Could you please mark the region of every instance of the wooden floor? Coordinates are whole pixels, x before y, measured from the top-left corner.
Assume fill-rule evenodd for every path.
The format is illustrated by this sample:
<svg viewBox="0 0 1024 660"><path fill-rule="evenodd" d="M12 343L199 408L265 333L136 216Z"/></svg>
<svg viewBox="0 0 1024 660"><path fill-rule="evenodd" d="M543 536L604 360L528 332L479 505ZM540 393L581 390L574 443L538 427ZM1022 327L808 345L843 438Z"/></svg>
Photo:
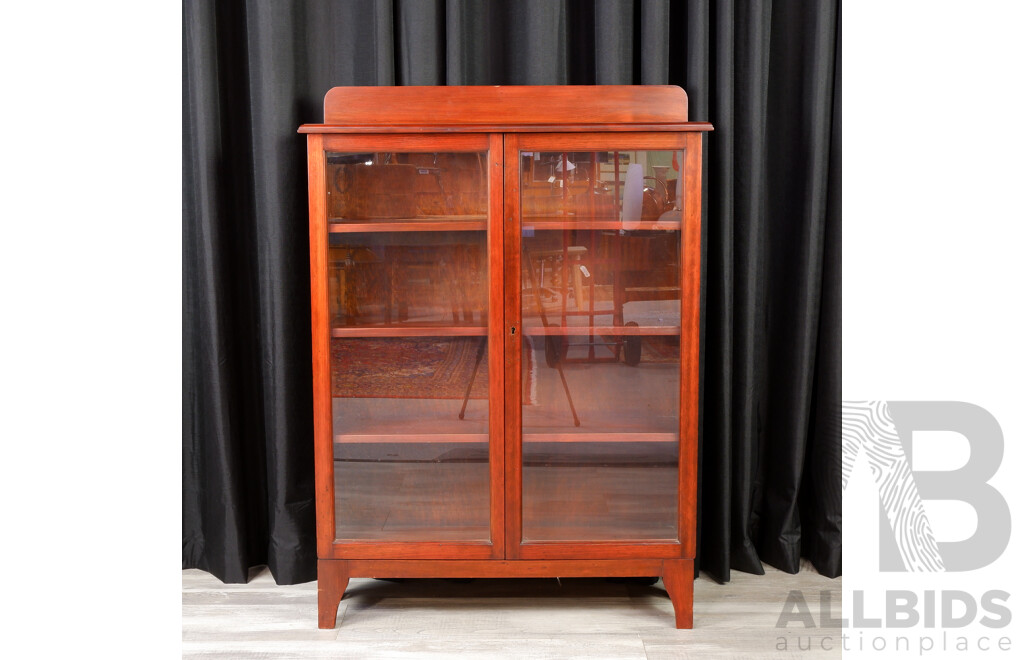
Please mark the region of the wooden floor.
<svg viewBox="0 0 1024 660"><path fill-rule="evenodd" d="M840 629L811 629L792 623L784 630L775 627L790 590L801 590L814 619L818 620L820 592L830 592L833 618L840 617L841 579L824 579L806 563L798 575L788 575L767 566L764 577L734 571L731 583L722 586L703 576L695 583L694 630L674 630L672 608L661 582L649 587L597 579L481 579L466 583L442 580L413 580L397 582L353 578L338 613L338 628L318 631L316 582L278 587L265 568L246 585L227 585L201 570L182 571L182 637L184 658L527 658L531 659L604 658L800 659L841 657Z"/></svg>

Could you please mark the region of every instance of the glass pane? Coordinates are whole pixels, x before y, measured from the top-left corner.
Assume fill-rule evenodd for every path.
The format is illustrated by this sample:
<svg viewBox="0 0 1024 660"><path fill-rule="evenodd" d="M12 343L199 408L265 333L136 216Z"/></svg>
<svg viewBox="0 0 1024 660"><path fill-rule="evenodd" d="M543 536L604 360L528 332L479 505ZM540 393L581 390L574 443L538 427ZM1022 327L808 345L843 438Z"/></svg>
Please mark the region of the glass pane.
<svg viewBox="0 0 1024 660"><path fill-rule="evenodd" d="M521 159L522 200L523 434L523 540L648 540L677 538L680 344L680 225L682 199L678 192L680 153L667 150L571 153L523 153Z"/></svg>
<svg viewBox="0 0 1024 660"><path fill-rule="evenodd" d="M326 168L327 209L330 223L350 223L416 221L426 222L441 220L483 223L487 213L486 153L378 153L327 153Z"/></svg>
<svg viewBox="0 0 1024 660"><path fill-rule="evenodd" d="M489 519L490 495L488 417L486 188L476 163L486 161L486 154L328 154L329 211L328 286L331 331L330 352L335 467L336 537L343 540L404 541L485 541L490 538Z"/></svg>

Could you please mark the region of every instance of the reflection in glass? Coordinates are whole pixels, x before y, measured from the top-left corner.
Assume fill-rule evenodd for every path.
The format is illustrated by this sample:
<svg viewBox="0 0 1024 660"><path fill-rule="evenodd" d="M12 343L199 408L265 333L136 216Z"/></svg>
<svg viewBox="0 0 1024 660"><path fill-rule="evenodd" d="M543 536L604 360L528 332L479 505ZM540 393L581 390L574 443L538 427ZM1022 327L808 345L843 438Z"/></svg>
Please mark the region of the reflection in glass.
<svg viewBox="0 0 1024 660"><path fill-rule="evenodd" d="M337 539L349 540L398 541L486 541L490 538L489 519L490 496L488 415L486 185L483 153L328 153L326 170L329 220L328 285Z"/></svg>
<svg viewBox="0 0 1024 660"><path fill-rule="evenodd" d="M440 540L487 540L489 536L489 489L486 337L430 337L396 338L336 338L331 341L332 384L337 538L395 541Z"/></svg>
<svg viewBox="0 0 1024 660"><path fill-rule="evenodd" d="M327 208L330 222L360 222L403 219L408 220L438 218L483 219L487 211L486 153L385 153L328 153L326 163Z"/></svg>
<svg viewBox="0 0 1024 660"><path fill-rule="evenodd" d="M523 541L677 539L680 340L680 239L679 152L635 151L630 152L526 153L521 158L523 224L521 264L524 394L522 412L523 454Z"/></svg>
<svg viewBox="0 0 1024 660"><path fill-rule="evenodd" d="M338 327L369 326L485 326L487 321L487 270L486 233L481 231L430 231L384 232L370 233L331 233L329 241L328 268L328 285L333 325Z"/></svg>

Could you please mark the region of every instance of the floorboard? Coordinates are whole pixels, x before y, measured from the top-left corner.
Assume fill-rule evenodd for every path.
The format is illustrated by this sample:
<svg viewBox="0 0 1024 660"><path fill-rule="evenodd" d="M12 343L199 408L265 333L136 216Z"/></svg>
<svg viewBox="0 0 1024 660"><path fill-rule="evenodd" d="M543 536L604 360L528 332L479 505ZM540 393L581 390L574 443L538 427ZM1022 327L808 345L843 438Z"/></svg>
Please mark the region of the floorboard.
<svg viewBox="0 0 1024 660"><path fill-rule="evenodd" d="M703 575L695 583L694 630L674 630L672 607L661 582L651 586L598 579L482 579L466 582L443 580L385 581L354 577L339 609L337 629L318 631L316 582L279 587L265 568L247 584L224 584L206 572L189 569L182 573L182 637L184 658L493 658L629 658L648 659L689 658L742 660L840 658L840 630L796 628L778 629L774 626L791 590L801 590L816 620L821 591L830 591L834 618L840 617L841 579L824 579L806 562L798 575L790 575L766 566L764 577L734 572L730 583L721 586Z"/></svg>

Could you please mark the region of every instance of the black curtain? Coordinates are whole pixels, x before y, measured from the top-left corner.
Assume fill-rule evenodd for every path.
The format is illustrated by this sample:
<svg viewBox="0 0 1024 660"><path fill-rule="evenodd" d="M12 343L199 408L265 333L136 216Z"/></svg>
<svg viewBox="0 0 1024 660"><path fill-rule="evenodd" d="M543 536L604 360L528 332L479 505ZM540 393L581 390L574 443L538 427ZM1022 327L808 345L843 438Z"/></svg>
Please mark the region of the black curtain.
<svg viewBox="0 0 1024 660"><path fill-rule="evenodd" d="M841 351L841 213L840 2L821 0L688 0L513 1L465 0L236 1L186 0L183 24L183 566L205 569L226 582L245 582L250 567L267 564L279 584L315 580L315 556L305 138L295 133L299 124L321 122L323 93L338 85L596 84L680 84L690 96L690 119L716 125L706 144L703 337L699 569L726 581L732 568L761 574L763 562L796 573L804 556L825 576L841 574L840 444L838 427Z"/></svg>

